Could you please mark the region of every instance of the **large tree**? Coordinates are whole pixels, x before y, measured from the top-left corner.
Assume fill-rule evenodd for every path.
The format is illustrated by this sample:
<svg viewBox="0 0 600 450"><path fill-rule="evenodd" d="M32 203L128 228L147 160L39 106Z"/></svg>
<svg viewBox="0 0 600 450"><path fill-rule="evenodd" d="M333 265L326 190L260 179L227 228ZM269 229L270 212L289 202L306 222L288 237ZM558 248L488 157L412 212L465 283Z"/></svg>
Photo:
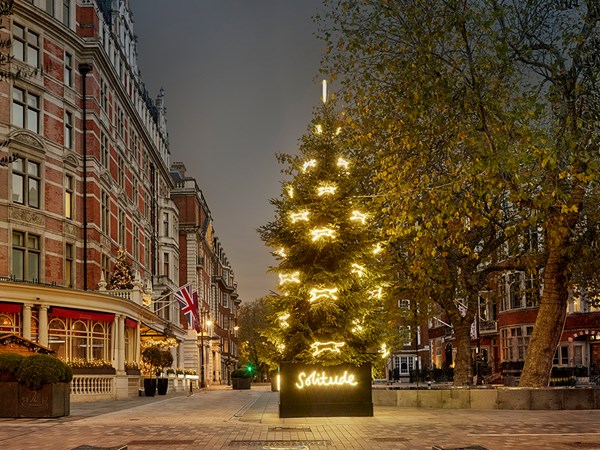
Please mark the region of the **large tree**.
<svg viewBox="0 0 600 450"><path fill-rule="evenodd" d="M468 330L475 314L478 291L483 288L505 241L518 239L529 228L542 227L546 252L529 259L511 258L511 266L535 272L543 266L543 294L522 383L531 386L547 385L554 352L565 318L571 260L581 248L580 236L590 240L595 224L583 223L585 205L596 205L598 96L597 85L598 59L591 50L598 37L598 7L592 2L449 0L348 1L324 0L328 8L321 21L323 38L329 43L326 69L341 78L347 102L349 126L373 171L385 227L404 275L401 282L416 296L435 300L450 315L458 343L456 383L468 383L471 368Z"/></svg>

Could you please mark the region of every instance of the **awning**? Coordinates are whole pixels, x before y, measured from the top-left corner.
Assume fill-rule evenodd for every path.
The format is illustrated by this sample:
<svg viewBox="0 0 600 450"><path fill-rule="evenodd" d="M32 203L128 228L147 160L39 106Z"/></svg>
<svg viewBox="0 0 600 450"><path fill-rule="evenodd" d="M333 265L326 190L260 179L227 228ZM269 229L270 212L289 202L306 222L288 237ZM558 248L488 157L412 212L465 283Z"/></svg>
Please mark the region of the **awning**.
<svg viewBox="0 0 600 450"><path fill-rule="evenodd" d="M22 309L22 304L18 303L0 303L0 313L20 313Z"/></svg>
<svg viewBox="0 0 600 450"><path fill-rule="evenodd" d="M58 317L76 319L87 320L91 320L103 322L114 322L115 316L114 314L87 311L72 309L53 307L50 314L54 317Z"/></svg>
<svg viewBox="0 0 600 450"><path fill-rule="evenodd" d="M128 318L126 318L125 321L125 326L131 328L137 328L138 326L138 322L132 319Z"/></svg>
<svg viewBox="0 0 600 450"><path fill-rule="evenodd" d="M164 331L159 329L160 325L156 324L148 324L144 322L140 322L140 337L146 337L151 338L158 337L163 338L167 336Z"/></svg>

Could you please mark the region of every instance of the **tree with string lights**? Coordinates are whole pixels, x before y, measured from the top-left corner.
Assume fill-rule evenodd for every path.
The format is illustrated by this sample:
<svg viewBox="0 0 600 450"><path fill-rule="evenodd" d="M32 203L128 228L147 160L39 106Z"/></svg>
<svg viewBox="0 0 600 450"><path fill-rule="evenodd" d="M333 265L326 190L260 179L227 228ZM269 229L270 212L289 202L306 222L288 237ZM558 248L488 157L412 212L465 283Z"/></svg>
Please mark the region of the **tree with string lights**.
<svg viewBox="0 0 600 450"><path fill-rule="evenodd" d="M279 264L270 269L278 274L279 292L268 297L273 313L270 318L270 325L262 332L279 350L278 360L309 364L333 365L342 363L363 364L388 355L384 342L385 322L383 311L384 299L387 291L381 259L382 249L378 240L377 226L373 222L374 215L369 211L370 200L354 167L350 149L344 147L343 132L340 118L331 102L327 102L326 85L324 81L323 104L317 111L308 132L301 139L299 155L278 154L277 159L287 167L281 171L292 178L284 182L281 196L270 201L275 207L275 220L258 229L263 241L273 249Z"/></svg>
<svg viewBox="0 0 600 450"><path fill-rule="evenodd" d="M109 285L106 287L110 290L116 290L133 289L133 279L132 270L127 260L127 255L123 248L119 248L113 274L112 274Z"/></svg>

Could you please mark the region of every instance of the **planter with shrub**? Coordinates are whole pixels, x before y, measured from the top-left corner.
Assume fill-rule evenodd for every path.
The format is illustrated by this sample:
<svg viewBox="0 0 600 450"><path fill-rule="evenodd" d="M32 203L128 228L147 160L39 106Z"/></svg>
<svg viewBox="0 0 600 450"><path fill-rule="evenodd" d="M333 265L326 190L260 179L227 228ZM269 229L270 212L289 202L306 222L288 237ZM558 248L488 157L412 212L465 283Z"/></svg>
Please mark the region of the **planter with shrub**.
<svg viewBox="0 0 600 450"><path fill-rule="evenodd" d="M231 373L232 387L234 389L251 389L251 379L252 375L249 371L242 369L236 369Z"/></svg>
<svg viewBox="0 0 600 450"><path fill-rule="evenodd" d="M25 356L13 354L1 354L0 359L0 379L9 381L0 381L0 417L33 417L37 418L66 416L70 414L70 382L73 376L71 368L65 363L54 356L43 354L34 354L30 356Z"/></svg>

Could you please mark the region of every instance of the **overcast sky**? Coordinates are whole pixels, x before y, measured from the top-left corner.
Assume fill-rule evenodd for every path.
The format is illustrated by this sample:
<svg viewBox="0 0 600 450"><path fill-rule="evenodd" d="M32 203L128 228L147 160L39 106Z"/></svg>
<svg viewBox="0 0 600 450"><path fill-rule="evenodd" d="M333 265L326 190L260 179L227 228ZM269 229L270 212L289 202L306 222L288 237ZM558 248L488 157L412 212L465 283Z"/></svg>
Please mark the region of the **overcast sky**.
<svg viewBox="0 0 600 450"><path fill-rule="evenodd" d="M248 301L263 296L276 287L276 277L265 272L275 261L255 230L274 218L274 210L268 199L279 196L283 176L274 156L276 152L295 153L298 147L298 140L307 128L321 94L319 71L324 44L315 37L316 27L311 18L321 7L321 0L130 0L138 42L139 64L143 79L153 99L164 87L171 155L171 161L183 161L187 167L187 175L196 178L212 213L216 231L235 274L241 300Z"/></svg>

